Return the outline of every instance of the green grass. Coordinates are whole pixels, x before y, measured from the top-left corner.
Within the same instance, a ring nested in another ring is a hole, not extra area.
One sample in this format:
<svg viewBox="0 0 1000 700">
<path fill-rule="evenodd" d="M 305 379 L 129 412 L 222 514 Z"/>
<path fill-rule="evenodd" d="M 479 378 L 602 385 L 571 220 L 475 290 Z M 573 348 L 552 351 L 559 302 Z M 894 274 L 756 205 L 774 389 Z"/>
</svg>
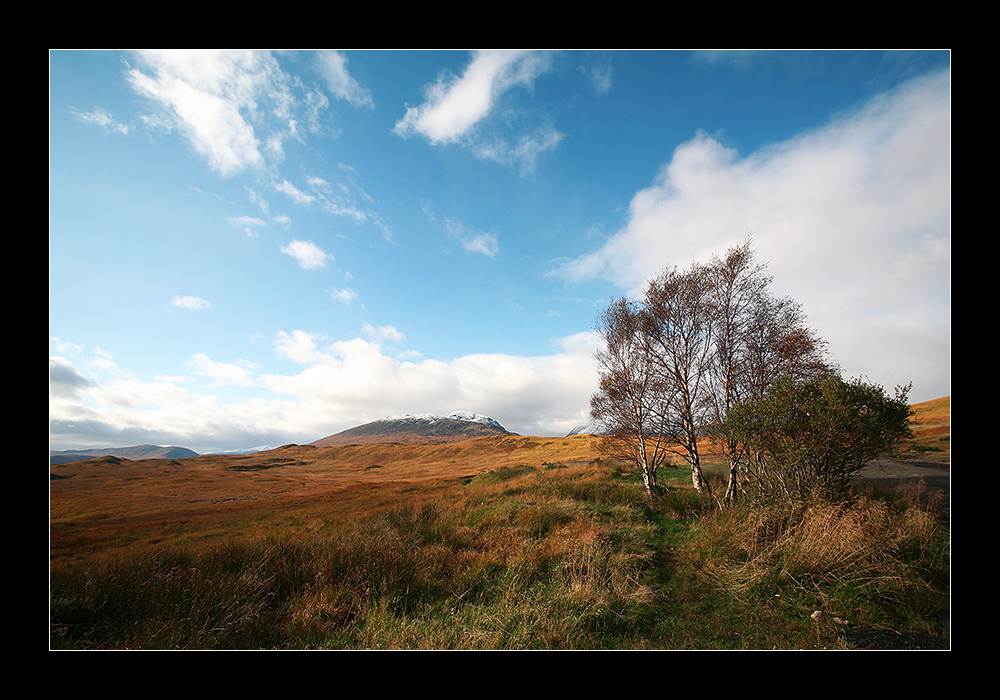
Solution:
<svg viewBox="0 0 1000 700">
<path fill-rule="evenodd" d="M 551 464 L 502 469 L 467 481 L 429 504 L 391 508 L 350 524 L 334 523 L 307 533 L 197 546 L 150 548 L 143 552 L 53 565 L 50 579 L 51 643 L 54 648 L 95 649 L 743 649 L 844 648 L 842 621 L 934 633 L 934 621 L 948 613 L 948 530 L 919 508 L 881 498 L 861 497 L 846 505 L 814 504 L 807 510 L 740 507 L 721 512 L 688 488 L 683 470 L 665 474 L 664 482 L 675 484 L 663 498 L 648 499 L 637 479 L 607 463 L 571 466 Z"/>
</svg>

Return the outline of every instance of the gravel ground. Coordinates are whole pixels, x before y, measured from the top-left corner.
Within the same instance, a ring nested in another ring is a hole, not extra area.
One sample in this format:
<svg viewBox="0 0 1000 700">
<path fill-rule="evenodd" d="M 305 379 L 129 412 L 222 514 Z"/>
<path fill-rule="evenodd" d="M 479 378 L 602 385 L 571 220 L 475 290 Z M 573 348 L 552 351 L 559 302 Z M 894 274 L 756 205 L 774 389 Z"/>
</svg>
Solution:
<svg viewBox="0 0 1000 700">
<path fill-rule="evenodd" d="M 950 643 L 948 639 L 928 635 L 896 632 L 895 630 L 869 627 L 857 627 L 848 629 L 837 636 L 852 644 L 859 650 L 950 650 Z"/>
</svg>

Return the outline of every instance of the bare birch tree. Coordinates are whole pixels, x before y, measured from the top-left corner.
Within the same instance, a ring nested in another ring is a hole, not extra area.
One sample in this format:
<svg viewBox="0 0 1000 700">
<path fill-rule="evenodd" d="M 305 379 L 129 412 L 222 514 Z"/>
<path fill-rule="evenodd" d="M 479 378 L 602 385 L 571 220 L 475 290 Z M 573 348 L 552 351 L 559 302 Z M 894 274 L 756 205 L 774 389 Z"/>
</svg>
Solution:
<svg viewBox="0 0 1000 700">
<path fill-rule="evenodd" d="M 748 238 L 742 245 L 731 248 L 721 257 L 715 256 L 707 268 L 713 308 L 714 344 L 712 383 L 713 422 L 723 450 L 731 464 L 725 499 L 729 503 L 737 498 L 740 480 L 750 463 L 743 443 L 724 430 L 726 416 L 733 407 L 743 402 L 761 398 L 781 376 L 800 381 L 826 374 L 835 369 L 826 356 L 826 344 L 807 328 L 801 306 L 789 298 L 775 298 L 768 292 L 772 279 L 766 272 L 766 267 L 755 262 L 752 240 Z"/>
<path fill-rule="evenodd" d="M 659 423 L 673 451 L 681 456 L 690 466 L 693 486 L 700 493 L 708 492 L 709 486 L 703 475 L 698 439 L 710 416 L 709 379 L 713 331 L 708 282 L 704 267 L 696 264 L 686 271 L 667 270 L 649 283 L 645 298 L 645 337 L 649 354 L 658 379 L 657 384 L 663 392 L 655 410 L 660 414 Z"/>
<path fill-rule="evenodd" d="M 602 433 L 600 445 L 602 451 L 613 458 L 633 462 L 638 469 L 648 493 L 658 492 L 657 471 L 666 457 L 662 426 L 659 422 L 661 413 L 656 410 L 662 391 L 658 384 L 644 338 L 643 311 L 627 299 L 617 299 L 598 318 L 596 329 L 604 342 L 604 349 L 596 354 L 600 376 L 599 391 L 591 397 L 591 417 Z"/>
<path fill-rule="evenodd" d="M 763 265 L 756 263 L 750 238 L 743 244 L 732 248 L 706 265 L 694 264 L 688 270 L 668 269 L 649 282 L 642 301 L 615 300 L 598 318 L 597 328 L 607 347 L 597 355 L 600 371 L 600 390 L 591 398 L 591 416 L 608 434 L 605 449 L 636 463 L 649 491 L 656 489 L 656 470 L 670 452 L 679 455 L 690 465 L 693 487 L 702 494 L 711 490 L 703 474 L 699 438 L 714 436 L 731 463 L 725 501 L 735 501 L 742 480 L 755 473 L 740 442 L 726 432 L 726 418 L 732 407 L 764 395 L 781 376 L 800 381 L 829 373 L 833 368 L 826 358 L 826 344 L 807 328 L 801 306 L 787 298 L 774 298 L 768 290 L 772 280 Z"/>
<path fill-rule="evenodd" d="M 737 498 L 740 467 L 746 456 L 741 443 L 727 434 L 722 427 L 730 409 L 747 398 L 752 389 L 752 352 L 750 339 L 754 336 L 753 327 L 771 280 L 765 273 L 764 266 L 755 263 L 750 238 L 744 244 L 730 249 L 722 257 L 714 256 L 707 269 L 714 329 L 714 347 L 711 377 L 712 389 L 710 393 L 713 423 L 719 438 L 719 445 L 730 461 L 730 472 L 724 500 L 731 503 Z"/>
</svg>

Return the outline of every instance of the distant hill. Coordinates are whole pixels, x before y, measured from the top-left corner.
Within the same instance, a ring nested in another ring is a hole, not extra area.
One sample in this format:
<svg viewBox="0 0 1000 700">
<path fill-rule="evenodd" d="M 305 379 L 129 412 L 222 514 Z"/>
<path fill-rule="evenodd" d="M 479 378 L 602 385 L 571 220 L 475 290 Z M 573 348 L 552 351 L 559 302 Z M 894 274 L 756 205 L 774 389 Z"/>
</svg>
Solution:
<svg viewBox="0 0 1000 700">
<path fill-rule="evenodd" d="M 56 464 L 108 456 L 133 460 L 148 459 L 178 459 L 198 456 L 198 453 L 186 448 L 173 446 L 140 445 L 136 446 L 109 448 L 100 448 L 85 450 L 50 451 L 50 464 Z"/>
<path fill-rule="evenodd" d="M 593 435 L 601 435 L 604 431 L 593 422 L 587 422 L 572 429 L 566 436 L 569 437 L 576 435 L 584 435 L 588 434 Z"/>
<path fill-rule="evenodd" d="M 391 416 L 325 437 L 310 444 L 316 447 L 326 447 L 359 444 L 393 443 L 406 444 L 448 443 L 481 437 L 501 435 L 514 435 L 492 418 L 464 411 L 457 411 L 444 416 L 425 414 L 411 414 Z"/>
</svg>

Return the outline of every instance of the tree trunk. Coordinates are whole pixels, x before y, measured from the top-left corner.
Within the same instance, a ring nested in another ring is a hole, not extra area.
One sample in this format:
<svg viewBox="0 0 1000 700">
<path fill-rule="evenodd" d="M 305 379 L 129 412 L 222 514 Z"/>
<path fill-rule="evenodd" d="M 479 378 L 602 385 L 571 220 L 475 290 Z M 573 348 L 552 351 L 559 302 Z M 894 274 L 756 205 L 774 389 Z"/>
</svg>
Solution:
<svg viewBox="0 0 1000 700">
<path fill-rule="evenodd" d="M 710 487 L 704 476 L 700 463 L 700 459 L 696 451 L 692 456 L 693 458 L 691 463 L 692 475 L 692 483 L 695 490 L 698 494 L 710 493 Z"/>
<path fill-rule="evenodd" d="M 734 463 L 730 467 L 729 477 L 727 485 L 727 489 L 724 498 L 724 502 L 728 504 L 732 504 L 736 502 L 738 498 L 738 465 Z"/>
</svg>

